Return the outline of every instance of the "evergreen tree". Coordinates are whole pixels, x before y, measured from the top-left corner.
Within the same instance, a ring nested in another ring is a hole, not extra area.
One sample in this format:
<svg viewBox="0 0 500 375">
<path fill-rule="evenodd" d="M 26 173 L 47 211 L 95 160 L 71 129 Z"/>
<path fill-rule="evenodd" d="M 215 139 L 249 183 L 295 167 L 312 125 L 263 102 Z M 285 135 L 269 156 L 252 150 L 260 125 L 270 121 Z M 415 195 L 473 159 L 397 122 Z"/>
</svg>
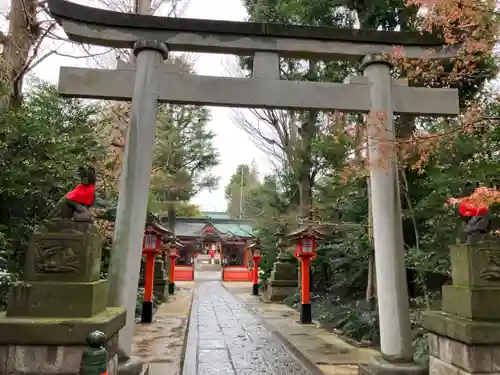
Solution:
<svg viewBox="0 0 500 375">
<path fill-rule="evenodd" d="M 170 229 L 174 229 L 176 205 L 180 202 L 186 202 L 203 189 L 212 189 L 217 186 L 219 179 L 211 173 L 211 169 L 219 163 L 219 155 L 213 145 L 215 134 L 207 128 L 211 116 L 207 108 L 191 105 L 178 106 L 180 105 L 163 104 L 158 110 L 157 131 L 152 175 L 151 190 L 157 202 L 167 207 Z"/>
<path fill-rule="evenodd" d="M 248 201 L 247 200 L 252 189 L 253 189 L 261 185 L 258 178 L 258 173 L 255 162 L 252 162 L 252 165 L 240 164 L 231 177 L 229 184 L 225 188 L 225 195 L 228 205 L 227 211 L 231 217 L 240 218 L 246 217 L 248 213 L 247 208 Z"/>
</svg>

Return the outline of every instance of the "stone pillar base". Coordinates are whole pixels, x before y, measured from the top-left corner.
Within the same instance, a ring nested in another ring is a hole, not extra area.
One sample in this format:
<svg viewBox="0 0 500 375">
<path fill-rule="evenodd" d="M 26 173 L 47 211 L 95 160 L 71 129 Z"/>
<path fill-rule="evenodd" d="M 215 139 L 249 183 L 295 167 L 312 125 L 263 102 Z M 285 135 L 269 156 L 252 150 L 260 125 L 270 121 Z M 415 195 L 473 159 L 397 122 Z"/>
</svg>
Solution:
<svg viewBox="0 0 500 375">
<path fill-rule="evenodd" d="M 430 355 L 429 362 L 430 372 L 436 375 L 452 374 L 469 375 L 474 373 L 489 374 L 497 374 L 500 367 L 500 344 L 496 345 L 470 345 L 442 336 L 431 333 L 429 335 L 429 347 Z"/>
<path fill-rule="evenodd" d="M 267 284 L 266 297 L 269 301 L 278 302 L 282 301 L 288 297 L 296 293 L 298 286 L 297 280 L 269 280 Z"/>
<path fill-rule="evenodd" d="M 359 365 L 359 375 L 428 375 L 429 371 L 427 367 L 423 366 L 413 363 L 398 363 L 390 362 L 386 360 L 381 357 L 375 357 L 373 363 Z"/>
<path fill-rule="evenodd" d="M 436 375 L 468 375 L 473 373 L 490 374 L 498 374 L 500 367 L 500 321 L 476 321 L 439 311 L 428 311 L 423 316 L 422 325 L 429 330 L 429 351 L 430 357 L 429 364 L 430 372 Z"/>
<path fill-rule="evenodd" d="M 462 243 L 450 246 L 451 267 L 453 284 L 442 286 L 442 311 L 427 311 L 422 314 L 422 327 L 429 331 L 430 371 L 433 375 L 467 375 L 472 373 L 484 375 L 498 374 L 500 369 L 500 280 L 498 264 L 500 245 L 497 238 L 490 238 L 485 240 L 484 236 L 471 237 L 471 242 L 466 244 Z"/>
<path fill-rule="evenodd" d="M 117 375 L 117 338 L 118 332 L 125 323 L 125 310 L 121 308 L 107 308 L 106 310 L 89 318 L 64 318 L 8 317 L 0 313 L 0 374 L 35 375 L 78 375 L 83 351 L 87 349 L 86 336 L 96 329 L 105 333 L 110 338 L 105 345 L 109 353 L 108 370 L 108 375 Z"/>
</svg>

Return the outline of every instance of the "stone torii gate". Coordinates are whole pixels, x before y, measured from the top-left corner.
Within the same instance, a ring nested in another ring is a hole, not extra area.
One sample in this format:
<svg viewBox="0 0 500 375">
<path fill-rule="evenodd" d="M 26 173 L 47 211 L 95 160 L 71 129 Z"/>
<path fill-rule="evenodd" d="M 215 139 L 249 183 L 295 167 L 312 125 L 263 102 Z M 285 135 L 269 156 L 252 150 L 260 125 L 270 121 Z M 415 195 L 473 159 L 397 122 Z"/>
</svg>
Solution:
<svg viewBox="0 0 500 375">
<path fill-rule="evenodd" d="M 114 249 L 109 276 L 111 286 L 109 303 L 113 306 L 123 306 L 129 311 L 125 328 L 120 332 L 119 343 L 126 354 L 130 354 L 141 252 L 141 245 L 152 165 L 157 106 L 159 102 L 235 107 L 332 110 L 378 114 L 383 113 L 382 125 L 371 124 L 368 130 L 373 222 L 381 338 L 381 350 L 385 358 L 384 367 L 405 363 L 401 369 L 417 371 L 412 362 L 409 312 L 395 152 L 393 148 L 381 147 L 381 143 L 395 144 L 393 113 L 431 116 L 459 114 L 457 90 L 409 87 L 391 79 L 390 65 L 384 57 L 398 46 L 407 58 L 453 58 L 456 52 L 443 48 L 441 41 L 432 36 L 406 32 L 390 32 L 254 23 L 158 17 L 114 12 L 87 7 L 61 0 L 49 0 L 49 10 L 73 41 L 116 48 L 130 48 L 136 56 L 135 65 L 119 64 L 116 70 L 109 70 L 63 67 L 60 72 L 59 91 L 63 96 L 132 101 L 131 113 L 115 228 Z M 254 57 L 253 78 L 232 78 L 190 75 L 184 74 L 165 64 L 169 51 L 180 51 L 233 54 Z M 364 77 L 352 77 L 346 84 L 288 81 L 280 80 L 279 57 L 329 61 L 334 60 L 363 61 Z M 380 162 L 382 158 L 386 161 L 383 167 Z"/>
</svg>

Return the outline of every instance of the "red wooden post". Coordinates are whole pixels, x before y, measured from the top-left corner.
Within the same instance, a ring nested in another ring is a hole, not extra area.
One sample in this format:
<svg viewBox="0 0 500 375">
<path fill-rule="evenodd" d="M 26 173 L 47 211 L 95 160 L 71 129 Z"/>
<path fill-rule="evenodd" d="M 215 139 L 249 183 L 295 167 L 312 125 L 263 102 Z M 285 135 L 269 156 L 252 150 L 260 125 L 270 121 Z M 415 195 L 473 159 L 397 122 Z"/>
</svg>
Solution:
<svg viewBox="0 0 500 375">
<path fill-rule="evenodd" d="M 313 257 L 315 257 L 315 253 L 316 243 L 315 238 L 306 234 L 299 241 L 297 250 L 301 263 L 301 302 L 300 323 L 304 324 L 308 324 L 312 323 L 312 313 L 310 299 L 310 262 Z"/>
<path fill-rule="evenodd" d="M 143 242 L 143 248 L 142 252 L 146 257 L 144 281 L 144 295 L 141 314 L 141 323 L 151 323 L 153 314 L 153 298 L 154 278 L 155 258 L 160 248 L 161 240 L 161 236 L 153 231 L 146 230 L 144 235 Z"/>
<path fill-rule="evenodd" d="M 311 305 L 311 296 L 310 289 L 311 291 L 310 284 L 311 276 L 309 273 L 309 266 L 311 263 L 311 259 L 307 257 L 300 257 L 300 262 L 302 266 L 301 275 L 301 280 L 302 288 L 300 297 L 300 301 L 302 305 Z"/>
<path fill-rule="evenodd" d="M 150 251 L 146 253 L 145 277 L 144 284 L 144 296 L 141 317 L 141 323 L 152 323 L 153 307 L 153 295 L 154 277 L 155 259 L 156 255 L 156 251 Z"/>
<path fill-rule="evenodd" d="M 169 281 L 168 290 L 169 294 L 173 295 L 175 292 L 175 266 L 176 260 L 178 256 L 178 251 L 177 247 L 178 245 L 176 241 L 174 241 L 174 242 L 168 245 L 168 256 L 170 260 Z"/>
<path fill-rule="evenodd" d="M 259 289 L 258 264 L 262 257 L 261 254 L 262 249 L 259 238 L 257 238 L 254 244 L 251 245 L 247 248 L 250 249 L 252 253 L 252 257 L 254 265 L 253 274 L 253 282 L 252 295 L 258 296 L 259 294 Z"/>
<path fill-rule="evenodd" d="M 259 285 L 259 281 L 258 270 L 259 270 L 258 265 L 261 258 L 261 256 L 253 256 L 252 258 L 254 262 L 253 277 L 253 287 L 252 294 L 255 295 L 259 295 L 258 289 Z"/>
</svg>

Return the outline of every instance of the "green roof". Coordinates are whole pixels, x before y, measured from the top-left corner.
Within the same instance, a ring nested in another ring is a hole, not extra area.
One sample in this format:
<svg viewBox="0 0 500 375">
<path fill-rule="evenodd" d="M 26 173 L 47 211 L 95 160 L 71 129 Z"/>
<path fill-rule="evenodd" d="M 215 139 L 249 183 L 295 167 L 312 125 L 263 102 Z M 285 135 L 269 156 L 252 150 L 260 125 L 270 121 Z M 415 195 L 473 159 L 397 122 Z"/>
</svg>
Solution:
<svg viewBox="0 0 500 375">
<path fill-rule="evenodd" d="M 201 235 L 203 230 L 206 226 L 211 224 L 216 230 L 223 234 L 228 235 L 232 234 L 232 235 L 240 237 L 252 237 L 254 234 L 254 222 L 250 220 L 240 220 L 224 218 L 212 218 L 214 217 L 206 218 L 199 218 L 177 217 L 176 220 L 175 235 L 179 237 L 197 237 Z M 166 225 L 167 221 L 167 217 L 164 217 L 159 220 Z"/>
<path fill-rule="evenodd" d="M 206 211 L 202 211 L 201 214 L 204 217 L 212 218 L 217 219 L 230 219 L 230 217 L 228 213 L 224 212 L 218 212 Z"/>
<path fill-rule="evenodd" d="M 245 224 L 231 223 L 220 223 L 212 225 L 220 232 L 226 234 L 232 234 L 236 236 L 245 237 L 249 237 L 253 235 L 253 228 L 249 225 Z"/>
</svg>

